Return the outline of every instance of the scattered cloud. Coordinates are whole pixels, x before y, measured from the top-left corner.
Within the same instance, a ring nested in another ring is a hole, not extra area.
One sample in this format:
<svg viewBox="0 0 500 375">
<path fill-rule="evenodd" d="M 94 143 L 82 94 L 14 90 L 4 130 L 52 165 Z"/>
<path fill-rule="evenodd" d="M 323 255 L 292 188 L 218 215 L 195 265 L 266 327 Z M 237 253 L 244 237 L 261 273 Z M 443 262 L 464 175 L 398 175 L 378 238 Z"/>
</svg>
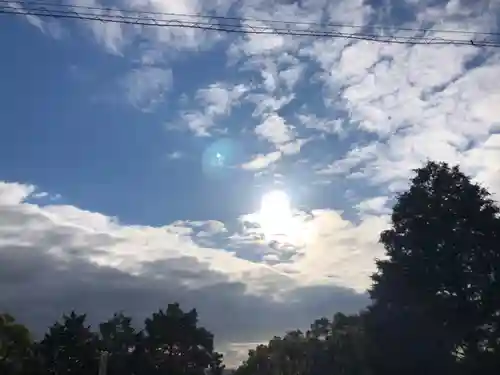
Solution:
<svg viewBox="0 0 500 375">
<path fill-rule="evenodd" d="M 6 3 L 6 7 L 9 7 L 22 14 L 26 14 L 25 18 L 27 22 L 28 22 L 32 25 L 40 30 L 40 31 L 45 32 L 44 23 L 40 18 L 34 15 L 28 14 L 21 4 L 14 2 L 8 2 L 10 3 Z"/>
<path fill-rule="evenodd" d="M 260 170 L 268 167 L 280 159 L 283 154 L 279 151 L 275 151 L 267 154 L 261 154 L 257 155 L 250 161 L 242 165 L 242 168 L 248 170 Z"/>
<path fill-rule="evenodd" d="M 290 127 L 286 123 L 284 119 L 279 116 L 275 114 L 273 114 L 266 117 L 262 123 L 256 126 L 255 131 L 256 135 L 277 146 L 281 145 L 294 139 Z"/>
<path fill-rule="evenodd" d="M 371 214 L 376 215 L 385 214 L 389 214 L 391 210 L 387 205 L 389 201 L 389 197 L 384 196 L 377 197 L 366 199 L 357 204 L 356 207 L 361 214 Z"/>
<path fill-rule="evenodd" d="M 200 105 L 204 107 L 206 115 L 212 117 L 219 115 L 229 115 L 231 110 L 232 106 L 236 104 L 248 89 L 243 84 L 239 84 L 231 87 L 231 86 L 221 83 L 210 84 L 210 86 L 197 91 L 196 98 Z"/>
<path fill-rule="evenodd" d="M 343 217 L 341 212 L 329 209 L 315 209 L 308 213 L 297 210 L 287 225 L 281 225 L 284 233 L 270 237 L 262 226 L 258 213 L 244 215 L 240 220 L 245 223 L 243 236 L 235 238 L 232 241 L 244 240 L 247 245 L 252 240 L 256 247 L 263 243 L 268 247 L 267 252 L 262 253 L 261 260 L 279 271 L 289 275 L 304 285 L 313 284 L 322 284 L 327 285 L 331 283 L 350 287 L 362 293 L 369 287 L 371 274 L 375 271 L 374 259 L 384 257 L 384 251 L 378 240 L 379 233 L 389 226 L 389 218 L 381 202 L 374 201 L 366 203 L 362 206 L 371 208 L 363 211 L 358 225 Z"/>
<path fill-rule="evenodd" d="M 298 118 L 304 127 L 310 129 L 315 129 L 323 133 L 328 134 L 342 134 L 343 129 L 342 124 L 343 124 L 343 120 L 339 118 L 333 120 L 325 118 L 318 118 L 315 114 L 311 113 L 307 113 L 305 114 L 299 114 Z"/>
<path fill-rule="evenodd" d="M 312 139 L 297 139 L 295 140 L 279 146 L 279 148 L 281 152 L 285 155 L 292 155 L 300 153 L 301 149 L 305 144 L 311 140 Z"/>
<path fill-rule="evenodd" d="M 172 160 L 177 160 L 183 158 L 184 155 L 183 152 L 179 151 L 174 151 L 168 154 L 167 155 L 167 159 Z"/>
<path fill-rule="evenodd" d="M 123 82 L 128 101 L 135 107 L 147 112 L 152 110 L 165 99 L 167 91 L 171 88 L 173 79 L 172 70 L 168 69 L 150 66 L 143 66 L 130 71 L 125 78 Z"/>
<path fill-rule="evenodd" d="M 38 192 L 40 193 L 36 193 L 32 194 L 32 197 L 36 199 L 39 199 L 48 197 L 50 195 L 46 192 Z"/>
<path fill-rule="evenodd" d="M 357 42 L 347 45 L 317 41 L 303 52 L 313 57 L 324 70 L 318 76 L 326 89 L 331 90 L 326 102 L 331 103 L 338 97 L 350 115 L 349 121 L 357 126 L 356 130 L 370 134 L 373 140 L 348 150 L 345 156 L 318 170 L 319 175 L 344 175 L 358 179 L 365 179 L 371 184 L 385 187 L 390 191 L 399 191 L 405 187 L 412 168 L 417 167 L 428 158 L 461 164 L 467 169 L 467 158 L 490 136 L 497 123 L 498 116 L 492 103 L 499 95 L 498 89 L 486 78 L 496 74 L 499 67 L 498 56 L 473 47 L 384 45 L 365 42 Z M 485 10 L 485 4 L 491 8 L 494 3 L 490 2 L 475 6 L 453 1 L 442 7 L 415 7 L 417 19 L 428 21 L 440 19 L 440 29 L 447 25 L 463 30 L 490 31 L 492 26 L 491 13 Z M 481 164 L 467 170 L 494 189 L 494 178 L 487 176 L 496 173 L 490 160 L 484 159 Z M 474 24 L 470 20 L 480 21 Z"/>
<path fill-rule="evenodd" d="M 5 205 L 13 205 L 17 204 L 33 193 L 35 191 L 35 187 L 32 185 L 27 185 L 18 183 L 14 183 L 0 182 L 0 204 Z"/>
<path fill-rule="evenodd" d="M 224 131 L 215 123 L 222 118 L 227 117 L 231 114 L 232 108 L 239 105 L 241 99 L 249 89 L 243 84 L 234 85 L 223 83 L 214 83 L 205 88 L 200 89 L 195 93 L 194 103 L 189 104 L 196 109 L 185 110 L 181 114 L 180 124 L 177 124 L 174 128 L 178 130 L 189 129 L 195 136 L 210 136 L 213 131 Z"/>
<path fill-rule="evenodd" d="M 104 47 L 105 50 L 109 53 L 117 55 L 122 55 L 122 51 L 127 43 L 126 29 L 120 23 L 108 22 L 102 22 L 84 21 L 83 24 L 85 28 L 91 32 L 96 42 Z M 82 6 L 89 7 L 84 11 L 88 14 L 94 15 L 98 17 L 103 16 L 110 15 L 122 17 L 124 16 L 121 11 L 114 7 L 106 7 L 105 4 L 95 0 L 69 0 L 68 3 L 74 6 Z M 109 10 L 102 10 L 99 8 L 105 8 Z"/>
</svg>

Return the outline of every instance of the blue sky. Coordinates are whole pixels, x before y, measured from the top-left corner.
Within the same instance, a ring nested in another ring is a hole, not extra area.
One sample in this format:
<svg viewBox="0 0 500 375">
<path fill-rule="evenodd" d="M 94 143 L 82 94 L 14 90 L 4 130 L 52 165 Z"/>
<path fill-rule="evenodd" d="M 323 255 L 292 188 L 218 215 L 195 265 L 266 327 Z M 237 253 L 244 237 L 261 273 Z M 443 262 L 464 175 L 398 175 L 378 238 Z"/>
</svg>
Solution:
<svg viewBox="0 0 500 375">
<path fill-rule="evenodd" d="M 355 311 L 367 304 L 366 290 L 376 257 L 384 256 L 377 234 L 388 226 L 392 197 L 407 186 L 411 170 L 429 158 L 458 164 L 497 197 L 500 192 L 500 90 L 495 77 L 500 76 L 500 54 L 494 49 L 447 46 L 412 46 L 332 39 L 227 34 L 187 29 L 131 27 L 117 24 L 1 16 L 2 66 L 0 70 L 0 233 L 0 309 L 9 309 L 34 327 L 42 327 L 70 308 L 88 311 L 92 319 L 102 319 L 123 308 L 139 318 L 173 300 L 200 310 L 202 321 L 215 332 L 228 364 L 236 364 L 250 347 L 288 329 L 307 326 L 314 318 L 340 311 Z M 480 32 L 497 31 L 500 7 L 497 1 L 393 1 L 329 0 L 279 1 L 182 0 L 170 1 L 133 0 L 105 3 L 120 8 L 192 14 L 214 14 L 265 19 L 448 29 Z M 261 207 L 262 198 L 274 190 L 287 192 L 291 208 Z M 23 308 L 34 300 L 48 307 L 36 312 Z M 97 0 L 75 0 L 66 4 L 102 6 Z"/>
</svg>

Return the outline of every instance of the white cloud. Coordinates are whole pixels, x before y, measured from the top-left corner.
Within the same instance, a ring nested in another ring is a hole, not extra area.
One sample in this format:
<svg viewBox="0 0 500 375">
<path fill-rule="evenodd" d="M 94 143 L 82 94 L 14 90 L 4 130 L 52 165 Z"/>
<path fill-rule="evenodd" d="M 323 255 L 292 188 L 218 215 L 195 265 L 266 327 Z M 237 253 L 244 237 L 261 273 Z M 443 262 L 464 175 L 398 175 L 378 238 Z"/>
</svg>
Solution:
<svg viewBox="0 0 500 375">
<path fill-rule="evenodd" d="M 374 159 L 377 151 L 380 146 L 376 143 L 372 143 L 362 147 L 355 147 L 348 151 L 344 158 L 336 160 L 326 167 L 318 169 L 317 173 L 321 175 L 337 175 L 346 174 L 352 171 L 353 168 L 358 167 L 362 163 Z"/>
<path fill-rule="evenodd" d="M 248 170 L 259 170 L 264 169 L 268 167 L 280 159 L 283 154 L 279 151 L 275 151 L 267 154 L 261 154 L 254 156 L 252 160 L 242 165 L 242 168 Z"/>
<path fill-rule="evenodd" d="M 15 205 L 20 203 L 28 197 L 35 191 L 35 187 L 32 185 L 27 185 L 15 183 L 8 183 L 0 181 L 0 205 Z"/>
<path fill-rule="evenodd" d="M 470 46 L 427 46 L 386 45 L 363 42 L 355 42 L 346 47 L 343 43 L 332 43 L 317 40 L 312 46 L 304 47 L 301 54 L 315 58 L 323 71 L 317 75 L 322 83 L 326 93 L 325 103 L 339 105 L 349 113 L 351 122 L 361 134 L 370 134 L 372 140 L 363 142 L 353 150 L 348 151 L 344 157 L 319 170 L 320 174 L 346 175 L 385 187 L 390 191 L 398 191 L 405 187 L 412 168 L 418 167 L 428 159 L 461 164 L 465 170 L 492 189 L 496 189 L 496 170 L 491 159 L 470 161 L 471 155 L 485 153 L 481 146 L 498 126 L 499 113 L 496 104 L 500 98 L 499 88 L 488 78 L 500 74 L 499 54 L 494 50 L 488 51 Z M 494 15 L 500 4 L 486 1 L 479 5 L 453 1 L 442 7 L 416 7 L 416 18 L 420 20 L 439 22 L 439 28 L 450 26 L 457 30 L 492 31 Z M 365 9 L 363 17 L 370 15 L 370 11 Z M 352 126 L 349 130 L 353 135 Z"/>
<path fill-rule="evenodd" d="M 302 148 L 306 143 L 310 141 L 310 139 L 297 139 L 295 140 L 290 142 L 279 146 L 280 151 L 285 155 L 292 155 L 300 153 L 300 152 Z"/>
<path fill-rule="evenodd" d="M 283 81 L 286 86 L 287 90 L 292 90 L 302 77 L 304 69 L 305 69 L 304 65 L 295 65 L 279 72 L 279 78 Z"/>
<path fill-rule="evenodd" d="M 14 2 L 9 2 L 11 3 L 6 3 L 6 6 L 14 9 L 18 12 L 22 14 L 26 14 L 26 19 L 29 23 L 39 29 L 40 31 L 45 32 L 44 23 L 40 18 L 40 17 L 34 15 L 28 14 L 25 13 L 28 12 L 25 10 L 21 4 Z"/>
<path fill-rule="evenodd" d="M 298 117 L 303 126 L 309 129 L 315 129 L 320 131 L 324 133 L 335 134 L 342 134 L 343 129 L 342 126 L 342 119 L 338 118 L 336 119 L 320 118 L 313 113 L 306 113 L 304 114 L 299 114 Z"/>
<path fill-rule="evenodd" d="M 90 22 L 83 22 L 85 28 L 89 29 L 98 43 L 103 46 L 106 51 L 113 54 L 123 55 L 125 47 L 132 44 L 136 41 L 146 41 L 151 47 L 144 52 L 151 57 L 149 53 L 153 50 L 163 51 L 154 57 L 154 63 L 163 62 L 180 51 L 198 50 L 208 48 L 223 38 L 223 34 L 214 32 L 210 33 L 192 28 L 170 27 L 145 27 L 138 25 L 126 25 L 110 22 Z M 121 0 L 113 4 L 112 11 L 98 9 L 101 8 L 111 8 L 96 0 L 71 0 L 70 4 L 77 6 L 85 6 L 94 8 L 85 10 L 86 14 L 123 16 L 119 9 L 127 9 L 127 11 L 137 11 L 137 14 L 126 14 L 130 16 L 145 16 L 140 12 L 157 12 L 156 17 L 162 20 L 169 20 L 178 19 L 189 22 L 193 19 L 185 15 L 205 14 L 216 10 L 223 16 L 228 10 L 232 2 L 224 0 L 210 0 L 206 1 L 196 0 L 163 1 L 151 0 Z M 166 47 L 170 47 L 167 54 Z"/>
<path fill-rule="evenodd" d="M 210 136 L 208 129 L 213 126 L 213 122 L 211 118 L 202 112 L 198 111 L 187 111 L 181 114 L 181 118 L 182 124 L 180 124 L 174 129 L 180 130 L 184 129 L 184 125 L 197 136 L 203 137 Z M 168 127 L 173 129 L 175 128 L 169 126 Z"/>
<path fill-rule="evenodd" d="M 391 210 L 387 206 L 388 200 L 389 202 L 389 197 L 385 196 L 378 196 L 380 197 L 375 197 L 363 200 L 355 206 L 361 214 L 389 214 Z"/>
<path fill-rule="evenodd" d="M 248 56 L 275 53 L 279 51 L 283 51 L 286 46 L 286 37 L 279 35 L 258 35 L 248 34 L 244 39 L 243 43 L 240 45 L 233 45 L 234 50 L 230 50 L 230 56 L 235 55 L 239 53 L 243 53 Z M 262 27 L 266 25 L 260 24 L 255 25 Z"/>
<path fill-rule="evenodd" d="M 500 134 L 491 134 L 486 141 L 479 145 L 465 152 L 464 162 L 464 166 L 473 173 L 474 173 L 478 182 L 489 188 L 494 197 L 498 201 L 500 201 Z"/>
<path fill-rule="evenodd" d="M 36 199 L 40 199 L 44 198 L 49 197 L 49 194 L 46 192 L 40 192 L 32 194 L 32 197 Z"/>
<path fill-rule="evenodd" d="M 347 285 L 359 291 L 364 291 L 371 283 L 370 276 L 375 270 L 374 259 L 384 257 L 384 251 L 378 240 L 379 233 L 389 226 L 389 219 L 385 216 L 374 216 L 368 215 L 364 216 L 359 224 L 354 224 L 342 218 L 341 214 L 332 210 L 313 210 L 309 225 L 314 230 L 311 238 L 290 262 L 282 265 L 287 269 L 298 273 L 301 280 L 306 283 L 313 282 L 336 283 L 342 285 Z M 281 270 L 279 263 L 276 268 Z"/>
<path fill-rule="evenodd" d="M 224 223 L 221 222 L 216 220 L 210 220 L 203 222 L 199 223 L 201 228 L 201 230 L 195 235 L 198 237 L 209 237 L 218 234 L 227 233 L 228 231 Z"/>
<path fill-rule="evenodd" d="M 382 208 L 386 202 L 374 201 L 364 205 L 381 210 L 375 213 L 372 209 L 362 213 L 360 222 L 355 224 L 343 218 L 341 212 L 329 209 L 321 209 L 313 210 L 308 214 L 299 211 L 295 212 L 292 222 L 294 227 L 287 236 L 281 236 L 274 238 L 266 238 L 264 231 L 259 225 L 259 214 L 252 214 L 244 215 L 240 220 L 253 225 L 245 226 L 245 234 L 251 235 L 255 246 L 267 243 L 270 251 L 262 256 L 262 261 L 270 265 L 275 269 L 288 274 L 297 281 L 306 285 L 311 283 L 327 285 L 331 283 L 350 287 L 361 292 L 365 291 L 370 284 L 370 276 L 375 270 L 374 259 L 384 257 L 383 247 L 378 242 L 379 233 L 389 226 L 389 219 Z M 243 236 L 244 241 L 249 241 L 248 237 Z"/>
<path fill-rule="evenodd" d="M 123 82 L 126 92 L 127 98 L 132 105 L 142 110 L 147 111 L 151 110 L 165 99 L 166 93 L 171 89 L 173 77 L 172 70 L 168 69 L 150 66 L 143 66 L 133 70 L 128 73 Z"/>
<path fill-rule="evenodd" d="M 120 55 L 124 46 L 129 42 L 125 36 L 126 30 L 124 26 L 118 23 L 104 22 L 84 21 L 83 23 L 86 28 L 90 30 L 97 43 L 103 46 L 106 51 L 112 54 Z M 99 9 L 100 8 L 107 8 L 103 4 L 96 0 L 69 0 L 69 4 L 75 6 L 85 6 L 91 8 L 86 10 L 86 12 L 97 16 L 105 15 L 109 13 L 118 16 L 124 16 L 119 10 L 115 9 L 110 13 Z"/>
<path fill-rule="evenodd" d="M 270 96 L 265 94 L 252 94 L 254 93 L 248 95 L 248 101 L 255 103 L 255 108 L 252 114 L 254 117 L 261 116 L 268 113 L 273 113 L 277 111 L 283 107 L 288 104 L 295 98 L 294 94 L 287 95 L 279 97 Z"/>
<path fill-rule="evenodd" d="M 205 113 L 209 116 L 213 117 L 217 115 L 229 115 L 231 110 L 232 106 L 236 104 L 245 93 L 247 89 L 244 85 L 240 84 L 231 87 L 229 85 L 221 83 L 213 83 L 209 87 L 198 90 L 196 97 L 200 104 L 205 107 Z"/>
<path fill-rule="evenodd" d="M 264 139 L 277 146 L 281 145 L 294 139 L 290 126 L 286 124 L 285 120 L 281 117 L 275 114 L 270 114 L 272 115 L 267 116 L 262 123 L 256 126 L 255 131 L 256 135 Z"/>
<path fill-rule="evenodd" d="M 210 32 L 193 28 L 173 27 L 140 28 L 140 37 L 145 37 L 153 44 L 155 49 L 164 49 L 163 57 L 169 58 L 169 55 L 175 54 L 180 51 L 197 51 L 209 48 L 226 36 L 222 33 Z M 189 22 L 193 22 L 193 18 L 188 15 L 203 15 L 215 12 L 219 15 L 225 15 L 229 9 L 232 1 L 226 0 L 189 0 L 169 1 L 147 0 L 127 0 L 125 2 L 129 8 L 136 9 L 140 11 L 148 11 L 157 12 L 160 19 L 167 20 L 172 20 L 174 19 Z M 166 46 L 171 48 L 167 53 Z"/>
<path fill-rule="evenodd" d="M 223 132 L 225 130 L 216 126 L 216 121 L 231 114 L 232 108 L 239 105 L 242 98 L 249 88 L 242 84 L 230 85 L 232 84 L 219 82 L 209 85 L 208 87 L 199 89 L 195 95 L 195 103 L 188 103 L 193 109 L 185 111 L 181 114 L 181 123 L 175 128 L 181 130 L 187 127 L 195 136 L 210 136 L 215 131 Z M 201 109 L 196 108 L 201 107 Z"/>
<path fill-rule="evenodd" d="M 172 160 L 176 160 L 180 159 L 185 155 L 180 151 L 174 151 L 168 154 L 167 155 L 167 159 Z"/>
</svg>

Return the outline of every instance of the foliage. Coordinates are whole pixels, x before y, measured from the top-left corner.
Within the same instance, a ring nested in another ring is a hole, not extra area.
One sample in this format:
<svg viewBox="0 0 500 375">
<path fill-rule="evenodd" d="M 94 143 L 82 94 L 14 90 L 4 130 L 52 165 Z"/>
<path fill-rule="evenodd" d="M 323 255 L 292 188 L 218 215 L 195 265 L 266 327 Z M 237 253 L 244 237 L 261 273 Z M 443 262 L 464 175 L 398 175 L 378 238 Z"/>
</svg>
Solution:
<svg viewBox="0 0 500 375">
<path fill-rule="evenodd" d="M 392 227 L 381 234 L 380 240 L 386 250 L 387 259 L 377 261 L 378 272 L 373 276 L 374 284 L 370 292 L 374 304 L 370 307 L 369 332 L 372 339 L 377 373 L 383 374 L 400 373 L 419 373 L 434 374 L 451 373 L 458 370 L 486 374 L 499 364 L 500 346 L 500 228 L 499 209 L 494 203 L 485 189 L 474 183 L 456 167 L 430 162 L 424 167 L 417 170 L 409 190 L 399 196 L 392 213 Z M 382 340 L 388 345 L 377 347 L 376 343 Z"/>
<path fill-rule="evenodd" d="M 0 314 L 0 374 L 8 374 L 20 372 L 24 370 L 23 365 L 28 357 L 29 359 L 32 342 L 29 331 L 26 327 L 16 322 L 14 318 L 8 314 Z"/>
<path fill-rule="evenodd" d="M 91 375 L 98 374 L 101 357 L 107 356 L 107 375 L 200 375 L 205 374 L 220 375 L 223 369 L 222 356 L 214 350 L 212 333 L 197 325 L 197 312 L 193 310 L 184 313 L 178 304 L 171 304 L 165 311 L 161 310 L 145 320 L 144 329 L 139 331 L 132 325 L 132 319 L 121 313 L 116 314 L 109 320 L 100 324 L 98 332 L 93 332 L 90 326 L 86 324 L 86 315 L 79 315 L 74 312 L 63 316 L 61 322 L 56 322 L 39 342 L 32 342 L 27 328 L 17 323 L 8 315 L 2 315 L 0 322 L 0 374 L 5 375 L 67 375 Z"/>
<path fill-rule="evenodd" d="M 260 345 L 254 350 L 250 350 L 248 358 L 237 370 L 235 375 L 304 375 L 308 374 L 317 375 L 328 373 L 332 374 L 361 375 L 369 374 L 369 370 L 366 366 L 363 324 L 364 315 L 355 315 L 347 316 L 338 312 L 331 321 L 325 318 L 316 320 L 305 334 L 298 330 L 289 332 L 283 337 L 275 337 L 266 345 Z"/>
</svg>

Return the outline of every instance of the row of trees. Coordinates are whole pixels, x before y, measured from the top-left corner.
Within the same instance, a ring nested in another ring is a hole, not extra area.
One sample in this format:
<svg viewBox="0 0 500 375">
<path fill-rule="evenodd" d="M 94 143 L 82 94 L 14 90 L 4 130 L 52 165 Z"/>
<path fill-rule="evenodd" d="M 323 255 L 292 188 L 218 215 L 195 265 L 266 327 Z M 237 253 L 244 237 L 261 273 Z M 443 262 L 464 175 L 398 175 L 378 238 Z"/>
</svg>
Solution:
<svg viewBox="0 0 500 375">
<path fill-rule="evenodd" d="M 363 315 L 355 315 L 347 316 L 338 312 L 330 322 L 327 318 L 318 319 L 313 323 L 308 331 L 304 333 L 299 330 L 289 332 L 283 337 L 275 337 L 266 345 L 258 345 L 255 350 L 250 350 L 246 361 L 236 370 L 235 375 L 259 375 L 263 374 L 276 375 L 285 375 L 292 374 L 296 375 L 307 374 L 321 375 L 326 374 L 368 374 L 365 347 L 365 335 L 363 329 Z"/>
<path fill-rule="evenodd" d="M 161 310 L 145 320 L 143 330 L 137 330 L 132 324 L 132 319 L 122 314 L 116 314 L 108 321 L 100 324 L 98 332 L 93 332 L 85 322 L 86 316 L 73 313 L 63 316 L 62 321 L 54 324 L 42 340 L 38 342 L 32 341 L 30 333 L 26 327 L 15 322 L 14 318 L 5 314 L 0 316 L 0 375 L 97 375 L 101 358 L 106 352 L 107 364 L 107 375 L 158 375 L 162 374 L 199 375 L 204 374 L 221 375 L 223 371 L 222 355 L 214 351 L 213 335 L 203 327 L 198 327 L 198 317 L 195 309 L 188 312 L 182 311 L 178 304 L 171 304 L 165 311 Z"/>
<path fill-rule="evenodd" d="M 386 251 L 386 256 L 377 262 L 377 271 L 373 276 L 373 284 L 369 291 L 371 302 L 367 309 L 355 315 L 336 314 L 332 319 L 317 319 L 305 333 L 298 330 L 288 333 L 250 351 L 246 360 L 236 371 L 236 375 L 442 375 L 500 374 L 500 210 L 486 190 L 475 184 L 456 167 L 430 162 L 417 171 L 408 190 L 398 196 L 392 214 L 392 227 L 381 233 L 380 240 Z M 129 317 L 119 313 L 107 322 L 100 324 L 98 332 L 93 332 L 85 323 L 85 315 L 70 314 L 54 325 L 40 342 L 33 342 L 27 329 L 7 315 L 0 316 L 0 374 L 11 375 L 73 374 L 80 375 L 98 374 L 100 352 L 109 352 L 108 375 L 199 375 L 207 373 L 218 375 L 223 371 L 222 356 L 214 351 L 212 334 L 197 324 L 197 311 L 183 312 L 176 303 L 145 320 L 143 330 L 135 330 Z"/>
<path fill-rule="evenodd" d="M 337 313 L 331 322 L 325 318 L 316 320 L 307 332 L 296 331 L 287 333 L 284 337 L 275 337 L 267 344 L 250 351 L 247 360 L 236 370 L 236 375 L 387 375 L 500 374 L 500 210 L 486 190 L 474 183 L 456 167 L 431 162 L 417 170 L 409 189 L 398 196 L 392 213 L 392 228 L 381 233 L 380 240 L 386 251 L 386 258 L 377 261 L 377 272 L 372 276 L 373 284 L 370 289 L 371 305 L 359 314 L 349 316 Z"/>
</svg>

